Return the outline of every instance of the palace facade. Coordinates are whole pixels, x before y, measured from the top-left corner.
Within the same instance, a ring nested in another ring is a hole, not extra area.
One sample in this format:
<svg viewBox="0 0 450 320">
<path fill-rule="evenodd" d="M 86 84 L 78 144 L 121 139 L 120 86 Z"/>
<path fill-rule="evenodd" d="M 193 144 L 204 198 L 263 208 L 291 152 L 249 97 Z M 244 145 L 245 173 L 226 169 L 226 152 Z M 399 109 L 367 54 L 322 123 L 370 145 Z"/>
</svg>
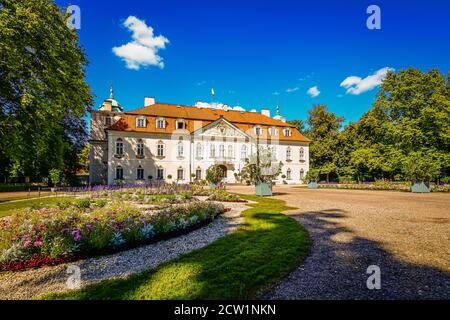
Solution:
<svg viewBox="0 0 450 320">
<path fill-rule="evenodd" d="M 195 179 L 204 179 L 208 168 L 214 164 L 223 165 L 227 173 L 225 181 L 231 183 L 236 182 L 236 176 L 245 164 L 245 159 L 255 152 L 257 144 L 266 145 L 271 148 L 274 158 L 282 164 L 282 171 L 276 183 L 298 184 L 302 182 L 309 168 L 309 139 L 304 136 L 293 126 L 286 123 L 286 119 L 280 115 L 277 106 L 277 114 L 271 119 L 269 109 L 262 109 L 260 113 L 254 110 L 247 112 L 240 108 L 231 108 L 222 105 L 214 108 L 206 107 L 204 103 L 198 103 L 194 106 L 185 106 L 156 102 L 154 98 L 146 97 L 144 101 L 144 107 L 135 110 L 124 112 L 122 107 L 115 99 L 111 88 L 109 98 L 105 100 L 99 109 L 91 111 L 90 166 L 90 184 L 115 184 L 118 180 L 131 183 L 153 179 L 161 179 L 168 182 L 177 181 L 181 183 L 187 183 Z"/>
</svg>

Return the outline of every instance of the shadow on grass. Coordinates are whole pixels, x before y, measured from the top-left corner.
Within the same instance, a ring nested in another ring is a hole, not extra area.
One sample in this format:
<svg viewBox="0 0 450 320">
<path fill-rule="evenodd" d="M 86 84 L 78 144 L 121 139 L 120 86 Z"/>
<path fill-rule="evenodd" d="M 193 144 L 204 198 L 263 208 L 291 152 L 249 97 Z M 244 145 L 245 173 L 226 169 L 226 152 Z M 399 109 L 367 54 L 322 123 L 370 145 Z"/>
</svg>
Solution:
<svg viewBox="0 0 450 320">
<path fill-rule="evenodd" d="M 312 240 L 311 254 L 301 266 L 295 270 L 275 287 L 262 297 L 268 299 L 300 299 L 450 299 L 450 273 L 428 265 L 415 264 L 403 261 L 384 249 L 381 243 L 358 236 L 354 231 L 343 226 L 340 220 L 347 217 L 347 212 L 334 208 L 315 212 L 308 211 L 291 215 L 308 230 Z M 381 290 L 368 290 L 366 283 L 369 276 L 366 272 L 369 265 L 376 265 L 380 267 L 381 273 Z"/>
<path fill-rule="evenodd" d="M 250 196 L 241 197 L 258 202 L 247 205 L 251 208 L 244 211 L 245 222 L 238 231 L 222 238 L 203 248 L 184 255 L 143 273 L 133 275 L 125 279 L 103 281 L 86 287 L 80 290 L 59 294 L 54 294 L 44 297 L 52 299 L 245 299 L 257 297 L 263 290 L 272 285 L 296 266 L 309 253 L 309 238 L 306 231 L 294 220 L 280 213 L 289 208 L 284 206 L 284 201 L 275 199 L 259 198 Z"/>
</svg>

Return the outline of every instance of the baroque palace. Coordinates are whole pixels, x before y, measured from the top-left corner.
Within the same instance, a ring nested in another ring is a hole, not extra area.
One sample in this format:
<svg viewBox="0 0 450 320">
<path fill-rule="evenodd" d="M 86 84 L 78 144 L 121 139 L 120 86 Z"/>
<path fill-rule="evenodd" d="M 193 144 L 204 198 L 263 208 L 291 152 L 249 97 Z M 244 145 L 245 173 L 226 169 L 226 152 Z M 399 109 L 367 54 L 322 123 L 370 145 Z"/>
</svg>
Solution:
<svg viewBox="0 0 450 320">
<path fill-rule="evenodd" d="M 90 184 L 115 184 L 118 180 L 130 183 L 155 179 L 187 183 L 195 179 L 204 179 L 208 168 L 214 164 L 223 165 L 226 170 L 226 183 L 236 183 L 236 175 L 244 167 L 246 158 L 256 150 L 257 143 L 271 148 L 274 158 L 283 165 L 277 183 L 298 184 L 302 182 L 309 168 L 309 144 L 311 140 L 302 135 L 295 127 L 286 123 L 286 119 L 280 115 L 277 106 L 277 114 L 271 119 L 269 109 L 262 109 L 260 114 L 254 110 L 247 112 L 239 107 L 231 108 L 225 105 L 211 105 L 199 102 L 194 106 L 186 106 L 164 103 L 157 103 L 154 98 L 148 97 L 144 98 L 144 107 L 135 110 L 124 112 L 122 106 L 114 98 L 112 87 L 109 98 L 104 101 L 99 109 L 91 111 L 90 164 Z"/>
</svg>

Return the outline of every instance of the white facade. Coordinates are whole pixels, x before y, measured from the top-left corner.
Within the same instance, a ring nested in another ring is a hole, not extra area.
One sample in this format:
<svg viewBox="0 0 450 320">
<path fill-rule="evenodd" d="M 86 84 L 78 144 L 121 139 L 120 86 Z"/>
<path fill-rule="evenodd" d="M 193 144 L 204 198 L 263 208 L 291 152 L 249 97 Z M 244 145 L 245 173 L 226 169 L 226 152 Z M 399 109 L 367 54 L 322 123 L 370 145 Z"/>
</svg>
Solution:
<svg viewBox="0 0 450 320">
<path fill-rule="evenodd" d="M 129 183 L 133 183 L 159 179 L 171 182 L 187 183 L 197 179 L 201 180 L 205 179 L 207 170 L 211 165 L 218 164 L 224 165 L 227 169 L 226 183 L 233 183 L 237 181 L 235 177 L 245 165 L 245 159 L 255 152 L 256 148 L 255 134 L 259 132 L 259 125 L 251 125 L 246 132 L 223 117 L 209 123 L 205 125 L 202 121 L 193 121 L 193 130 L 181 129 L 176 129 L 178 119 L 174 120 L 174 128 L 172 132 L 157 132 L 154 128 L 152 132 L 140 132 L 115 129 L 109 125 L 121 119 L 121 114 L 104 108 L 99 111 L 92 111 L 91 116 L 91 150 L 90 183 L 95 184 L 114 184 L 119 180 Z M 277 161 L 282 163 L 281 173 L 276 183 L 300 184 L 309 169 L 309 141 L 287 141 L 283 138 L 285 134 L 283 127 L 266 127 L 257 141 L 261 147 L 270 147 Z M 136 127 L 147 126 L 148 117 L 139 115 L 135 117 Z M 155 117 L 153 121 L 157 121 L 161 118 Z"/>
<path fill-rule="evenodd" d="M 114 184 L 115 180 L 120 177 L 117 172 L 117 168 L 122 168 L 124 182 L 139 182 L 138 168 L 145 170 L 143 176 L 146 181 L 151 175 L 153 179 L 158 178 L 158 169 L 163 170 L 163 179 L 168 182 L 175 181 L 187 183 L 194 180 L 193 174 L 200 175 L 199 179 L 205 179 L 207 169 L 213 164 L 224 164 L 227 168 L 227 176 L 225 181 L 231 183 L 236 182 L 235 173 L 239 173 L 245 164 L 245 158 L 256 151 L 256 142 L 246 137 L 245 133 L 233 127 L 226 121 L 222 120 L 204 132 L 192 135 L 175 134 L 171 136 L 164 136 L 152 133 L 145 133 L 114 131 L 108 131 L 107 184 Z M 309 147 L 306 143 L 276 142 L 268 144 L 277 160 L 283 162 L 282 171 L 276 183 L 299 184 L 308 171 L 309 165 Z M 218 133 L 217 126 L 225 126 L 233 134 L 229 135 Z M 144 157 L 138 155 L 137 147 L 140 142 L 144 145 Z M 163 145 L 163 155 L 158 157 L 158 145 Z M 120 150 L 121 142 L 124 149 Z M 117 151 L 122 152 L 122 155 L 117 154 Z M 119 143 L 119 151 L 117 149 L 117 143 Z M 282 176 L 286 176 L 283 180 Z"/>
</svg>

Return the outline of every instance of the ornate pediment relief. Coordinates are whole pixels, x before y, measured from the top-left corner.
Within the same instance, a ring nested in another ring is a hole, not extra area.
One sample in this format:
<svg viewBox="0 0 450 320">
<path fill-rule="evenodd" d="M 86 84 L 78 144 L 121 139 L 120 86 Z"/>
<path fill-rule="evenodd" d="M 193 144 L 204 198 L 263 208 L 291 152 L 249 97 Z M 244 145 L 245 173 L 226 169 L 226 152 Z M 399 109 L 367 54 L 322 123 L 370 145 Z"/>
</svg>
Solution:
<svg viewBox="0 0 450 320">
<path fill-rule="evenodd" d="M 204 136 L 222 137 L 233 138 L 246 138 L 247 136 L 246 134 L 237 128 L 223 120 L 222 120 L 207 126 L 203 129 L 201 135 Z"/>
</svg>

